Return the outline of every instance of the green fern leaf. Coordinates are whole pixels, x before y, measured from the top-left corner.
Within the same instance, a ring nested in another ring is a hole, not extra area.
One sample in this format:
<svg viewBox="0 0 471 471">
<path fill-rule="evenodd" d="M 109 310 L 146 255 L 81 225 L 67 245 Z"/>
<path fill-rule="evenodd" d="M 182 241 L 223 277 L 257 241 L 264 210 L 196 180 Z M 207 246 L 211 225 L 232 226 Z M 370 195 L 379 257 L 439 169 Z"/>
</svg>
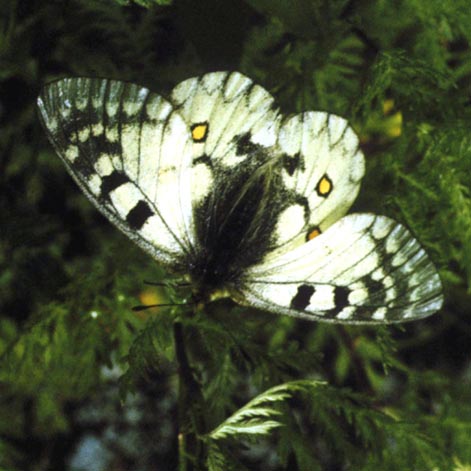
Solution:
<svg viewBox="0 0 471 471">
<path fill-rule="evenodd" d="M 277 419 L 282 414 L 274 406 L 291 398 L 295 392 L 296 392 L 323 385 L 323 382 L 311 381 L 295 381 L 276 386 L 264 392 L 253 399 L 227 419 L 210 433 L 207 437 L 213 440 L 218 440 L 231 437 L 235 438 L 243 436 L 258 435 L 258 436 L 267 435 L 274 429 L 282 426 L 284 424 Z"/>
</svg>

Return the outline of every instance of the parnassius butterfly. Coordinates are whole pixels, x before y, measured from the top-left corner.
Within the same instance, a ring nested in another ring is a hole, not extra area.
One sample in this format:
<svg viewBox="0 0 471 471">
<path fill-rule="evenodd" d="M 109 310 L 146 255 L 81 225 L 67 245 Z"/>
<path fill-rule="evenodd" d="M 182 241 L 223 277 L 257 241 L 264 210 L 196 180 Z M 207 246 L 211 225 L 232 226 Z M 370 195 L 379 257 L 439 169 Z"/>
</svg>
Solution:
<svg viewBox="0 0 471 471">
<path fill-rule="evenodd" d="M 358 139 L 344 118 L 328 113 L 311 111 L 283 117 L 269 92 L 238 72 L 215 72 L 183 81 L 165 98 L 138 85 L 106 79 L 68 78 L 47 85 L 38 99 L 40 114 L 50 139 L 72 176 L 88 197 L 106 217 L 155 259 L 189 278 L 198 296 L 208 300 L 226 294 L 239 303 L 277 313 L 315 320 L 348 323 L 374 323 L 397 322 L 422 318 L 436 312 L 442 305 L 441 283 L 435 268 L 422 248 L 405 227 L 386 217 L 367 213 L 345 215 L 358 193 L 365 166 Z"/>
</svg>

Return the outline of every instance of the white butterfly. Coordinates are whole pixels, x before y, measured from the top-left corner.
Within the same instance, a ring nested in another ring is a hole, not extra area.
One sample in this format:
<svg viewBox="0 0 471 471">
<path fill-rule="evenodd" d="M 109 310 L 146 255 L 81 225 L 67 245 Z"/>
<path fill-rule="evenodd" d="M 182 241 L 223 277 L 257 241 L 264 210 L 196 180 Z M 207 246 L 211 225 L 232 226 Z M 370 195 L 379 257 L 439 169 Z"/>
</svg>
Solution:
<svg viewBox="0 0 471 471">
<path fill-rule="evenodd" d="M 406 229 L 389 218 L 367 213 L 344 216 L 357 195 L 364 172 L 364 157 L 358 146 L 358 138 L 343 118 L 323 112 L 306 112 L 288 117 L 282 116 L 269 92 L 238 72 L 217 72 L 186 80 L 175 87 L 168 100 L 137 85 L 106 79 L 70 78 L 47 84 L 37 102 L 50 139 L 75 180 L 97 208 L 142 248 L 163 264 L 189 277 L 198 296 L 208 300 L 228 294 L 237 302 L 277 313 L 315 320 L 348 323 L 374 323 L 397 322 L 421 318 L 435 313 L 442 305 L 441 283 L 435 268 L 419 244 Z"/>
</svg>

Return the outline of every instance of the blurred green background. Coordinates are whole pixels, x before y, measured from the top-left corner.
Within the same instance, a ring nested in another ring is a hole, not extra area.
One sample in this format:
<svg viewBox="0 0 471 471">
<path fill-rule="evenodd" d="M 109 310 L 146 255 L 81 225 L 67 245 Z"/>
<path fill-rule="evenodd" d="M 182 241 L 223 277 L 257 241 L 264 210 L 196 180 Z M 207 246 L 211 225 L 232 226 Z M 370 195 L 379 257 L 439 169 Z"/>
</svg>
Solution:
<svg viewBox="0 0 471 471">
<path fill-rule="evenodd" d="M 330 389 L 310 399 L 293 397 L 280 412 L 286 426 L 255 441 L 236 437 L 221 444 L 211 469 L 305 470 L 471 470 L 471 136 L 471 10 L 467 1 L 243 0 L 40 1 L 2 0 L 0 16 L 0 471 L 163 471 L 177 469 L 176 372 L 171 331 L 175 310 L 130 311 L 133 304 L 181 300 L 185 296 L 179 290 L 150 288 L 142 280 L 168 280 L 167 274 L 97 213 L 75 185 L 48 142 L 37 117 L 36 98 L 43 83 L 65 76 L 107 77 L 140 83 L 163 95 L 182 79 L 216 70 L 240 70 L 270 91 L 287 114 L 311 109 L 332 111 L 348 119 L 359 135 L 368 168 L 354 211 L 371 211 L 391 216 L 409 227 L 435 262 L 443 281 L 446 301 L 442 311 L 429 319 L 397 327 L 340 327 L 282 318 L 221 302 L 208 307 L 207 318 L 195 318 L 188 327 L 189 355 L 209 405 L 205 412 L 213 427 L 259 393 L 281 382 L 306 378 L 327 380 Z"/>
</svg>

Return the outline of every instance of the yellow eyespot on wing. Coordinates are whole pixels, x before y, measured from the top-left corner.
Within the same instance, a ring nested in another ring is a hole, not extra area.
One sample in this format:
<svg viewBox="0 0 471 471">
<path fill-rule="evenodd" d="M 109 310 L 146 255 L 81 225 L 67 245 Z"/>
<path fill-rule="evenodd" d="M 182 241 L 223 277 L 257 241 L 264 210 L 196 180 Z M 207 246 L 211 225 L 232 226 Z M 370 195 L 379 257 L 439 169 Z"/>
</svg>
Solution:
<svg viewBox="0 0 471 471">
<path fill-rule="evenodd" d="M 191 128 L 192 138 L 194 142 L 204 142 L 206 139 L 208 134 L 209 124 L 206 122 L 202 123 L 197 123 L 192 125 Z"/>
<path fill-rule="evenodd" d="M 327 174 L 324 174 L 324 175 L 319 181 L 316 187 L 316 191 L 319 196 L 326 197 L 330 194 L 333 188 L 333 184 Z"/>
<path fill-rule="evenodd" d="M 313 239 L 321 234 L 321 231 L 319 227 L 317 226 L 313 226 L 309 231 L 306 236 L 306 240 L 307 242 Z"/>
</svg>

